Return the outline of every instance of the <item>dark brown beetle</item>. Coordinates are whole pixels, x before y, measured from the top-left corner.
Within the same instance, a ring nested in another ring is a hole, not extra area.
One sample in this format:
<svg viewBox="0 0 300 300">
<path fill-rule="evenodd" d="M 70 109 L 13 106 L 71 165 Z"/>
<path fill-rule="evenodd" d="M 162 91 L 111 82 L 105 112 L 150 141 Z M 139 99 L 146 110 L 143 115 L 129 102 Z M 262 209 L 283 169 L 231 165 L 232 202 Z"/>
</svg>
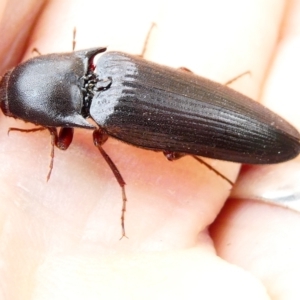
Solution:
<svg viewBox="0 0 300 300">
<path fill-rule="evenodd" d="M 67 53 L 44 55 L 33 58 L 19 65 L 5 74 L 0 83 L 0 107 L 5 115 L 33 123 L 41 127 L 31 130 L 11 129 L 23 131 L 49 130 L 52 138 L 52 158 L 55 145 L 61 149 L 66 150 L 72 141 L 73 128 L 82 128 L 94 130 L 93 138 L 95 144 L 111 168 L 122 189 L 123 200 L 122 217 L 123 236 L 125 236 L 124 217 L 126 198 L 124 186 L 125 182 L 114 164 L 102 148 L 103 143 L 111 136 L 120 140 L 138 147 L 163 152 L 170 161 L 188 154 L 198 159 L 197 155 L 229 161 L 252 164 L 268 164 L 282 162 L 293 158 L 300 153 L 300 136 L 297 130 L 277 115 L 258 103 L 228 87 L 190 73 L 156 64 L 138 57 L 118 52 L 107 52 L 100 57 L 95 68 L 93 61 L 96 54 L 104 52 L 105 47 Z M 85 118 L 92 118 L 99 127 L 90 124 Z M 215 172 L 232 184 L 227 178 L 216 171 Z M 52 169 L 52 159 L 48 179 Z M 61 128 L 59 135 L 56 127 Z"/>
</svg>

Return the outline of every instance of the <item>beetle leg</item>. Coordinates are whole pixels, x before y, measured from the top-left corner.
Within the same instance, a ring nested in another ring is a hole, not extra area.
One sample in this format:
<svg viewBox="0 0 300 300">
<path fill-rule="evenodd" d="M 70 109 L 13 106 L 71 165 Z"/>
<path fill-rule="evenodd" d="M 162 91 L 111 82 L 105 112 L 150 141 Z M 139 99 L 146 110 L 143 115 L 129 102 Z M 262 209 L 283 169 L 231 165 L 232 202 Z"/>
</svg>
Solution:
<svg viewBox="0 0 300 300">
<path fill-rule="evenodd" d="M 59 132 L 55 145 L 56 146 L 60 149 L 62 150 L 66 150 L 68 148 L 72 141 L 74 132 L 74 128 L 68 128 L 62 127 Z"/>
<path fill-rule="evenodd" d="M 109 156 L 104 150 L 102 146 L 106 141 L 108 139 L 108 135 L 100 128 L 93 131 L 93 138 L 94 144 L 98 149 L 101 154 L 109 166 L 113 173 L 122 191 L 122 198 L 123 202 L 122 206 L 121 219 L 122 233 L 121 240 L 123 237 L 127 237 L 125 233 L 125 219 L 126 205 L 127 199 L 125 191 L 125 184 L 126 184 L 120 172 L 114 163 Z"/>
<path fill-rule="evenodd" d="M 8 130 L 8 136 L 10 132 L 13 131 L 17 131 L 27 133 L 33 132 L 42 131 L 46 129 L 45 127 L 40 127 L 29 129 L 23 129 L 12 127 L 11 126 Z"/>
<path fill-rule="evenodd" d="M 173 161 L 178 159 L 186 155 L 186 154 L 170 151 L 163 151 L 164 156 L 170 161 Z"/>
<path fill-rule="evenodd" d="M 49 180 L 52 172 L 53 167 L 54 155 L 54 146 L 56 146 L 61 149 L 64 150 L 68 147 L 72 140 L 72 137 L 69 143 L 65 142 L 64 144 L 59 140 L 66 140 L 66 133 L 62 134 L 62 138 L 58 137 L 57 130 L 55 127 L 40 127 L 29 129 L 23 129 L 11 127 L 8 131 L 8 135 L 11 131 L 17 131 L 27 133 L 41 131 L 48 129 L 50 133 L 51 137 L 51 149 L 50 156 L 51 158 L 49 167 L 49 171 L 47 175 L 47 181 Z M 61 133 L 62 129 L 60 132 L 60 136 L 61 134 Z M 63 145 L 67 145 L 68 146 L 63 146 Z"/>
<path fill-rule="evenodd" d="M 66 128 L 62 127 L 59 132 L 59 135 L 57 132 L 57 128 L 55 127 L 47 127 L 50 133 L 51 139 L 51 149 L 50 156 L 51 158 L 49 167 L 49 171 L 47 177 L 47 181 L 50 179 L 53 167 L 54 161 L 54 146 L 55 146 L 62 150 L 66 150 L 72 142 L 74 129 L 72 128 Z"/>
<path fill-rule="evenodd" d="M 194 155 L 189 155 L 199 162 L 204 165 L 209 169 L 229 183 L 232 187 L 234 183 L 225 176 L 215 169 L 210 165 L 200 158 Z M 185 156 L 189 154 L 186 154 L 169 151 L 163 151 L 163 153 L 165 156 L 169 161 L 173 161 Z"/>
<path fill-rule="evenodd" d="M 50 179 L 53 167 L 54 157 L 54 147 L 57 143 L 58 139 L 57 129 L 54 127 L 48 127 L 47 129 L 49 130 L 51 138 L 51 145 L 50 160 L 49 171 L 47 177 L 47 182 Z"/>
<path fill-rule="evenodd" d="M 191 70 L 185 67 L 179 67 L 178 70 L 186 72 L 193 73 Z"/>
<path fill-rule="evenodd" d="M 40 56 L 42 55 L 38 49 L 37 48 L 33 48 L 32 50 L 32 54 L 36 53 L 39 57 Z"/>
<path fill-rule="evenodd" d="M 75 51 L 76 43 L 76 27 L 74 27 L 73 32 L 72 48 L 73 53 Z"/>
<path fill-rule="evenodd" d="M 231 185 L 231 188 L 234 184 L 234 183 L 221 173 L 215 169 L 210 165 L 205 162 L 205 161 L 198 157 L 194 155 L 192 155 L 193 158 L 202 164 L 205 165 L 208 169 L 212 171 L 218 175 L 226 181 Z"/>
<path fill-rule="evenodd" d="M 224 84 L 225 86 L 226 84 L 226 86 L 231 84 L 232 83 L 245 75 L 251 75 L 251 72 L 249 71 L 245 71 L 244 73 L 240 74 L 237 76 L 231 79 Z M 185 67 L 179 67 L 178 69 L 185 72 L 193 73 L 192 71 Z"/>
<path fill-rule="evenodd" d="M 244 77 L 242 76 L 249 74 L 247 75 L 251 75 L 251 72 L 249 71 L 247 71 L 233 78 L 225 83 L 224 85 L 227 85 L 225 86 L 229 85 L 238 79 L 242 77 Z"/>
<path fill-rule="evenodd" d="M 143 58 L 145 55 L 148 45 L 149 40 L 151 35 L 154 28 L 155 27 L 157 26 L 156 23 L 152 22 L 147 34 L 144 44 L 141 54 L 139 56 Z"/>
</svg>

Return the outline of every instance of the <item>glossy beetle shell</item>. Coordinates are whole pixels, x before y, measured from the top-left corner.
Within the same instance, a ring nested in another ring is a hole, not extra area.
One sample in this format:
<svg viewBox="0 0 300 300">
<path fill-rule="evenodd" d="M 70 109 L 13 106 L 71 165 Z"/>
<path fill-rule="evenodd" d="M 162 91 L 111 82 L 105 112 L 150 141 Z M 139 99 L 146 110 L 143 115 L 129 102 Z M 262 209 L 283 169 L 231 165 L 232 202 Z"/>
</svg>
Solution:
<svg viewBox="0 0 300 300">
<path fill-rule="evenodd" d="M 97 53 L 105 51 L 106 48 L 96 48 L 94 49 L 84 50 L 71 53 L 62 53 L 43 55 L 35 57 L 17 66 L 13 69 L 5 74 L 0 84 L 0 101 L 1 107 L 6 115 L 21 119 L 28 122 L 47 127 L 71 127 L 94 128 L 81 114 L 82 107 L 84 104 L 82 89 L 84 81 L 84 77 L 88 71 L 90 66 L 90 61 Z"/>
<path fill-rule="evenodd" d="M 98 61 L 95 72 L 91 65 L 95 55 L 106 50 L 105 48 L 94 48 L 70 53 L 52 54 L 39 56 L 19 65 L 5 74 L 0 83 L 0 106 L 5 115 L 46 127 L 80 127 L 88 129 L 96 128 L 85 119 L 90 117 L 109 135 L 132 145 L 153 150 L 198 155 L 217 159 L 250 164 L 265 164 L 282 162 L 291 159 L 300 153 L 300 135 L 296 129 L 277 115 L 258 103 L 226 86 L 211 81 L 188 72 L 178 70 L 150 62 L 138 57 L 119 52 L 109 52 L 102 55 Z M 93 79 L 89 88 L 90 104 L 86 105 L 83 91 L 86 85 L 87 75 L 92 75 Z"/>
<path fill-rule="evenodd" d="M 102 55 L 97 64 L 96 71 L 99 79 L 112 78 L 112 84 L 107 90 L 99 92 L 94 96 L 90 110 L 90 115 L 97 124 L 106 130 L 108 134 L 127 143 L 147 149 L 176 152 L 198 155 L 218 159 L 243 163 L 256 164 L 276 163 L 288 160 L 298 155 L 300 148 L 299 144 L 300 136 L 296 129 L 276 114 L 258 103 L 228 87 L 184 71 L 177 70 L 150 62 L 138 57 L 118 52 L 109 52 Z"/>
</svg>

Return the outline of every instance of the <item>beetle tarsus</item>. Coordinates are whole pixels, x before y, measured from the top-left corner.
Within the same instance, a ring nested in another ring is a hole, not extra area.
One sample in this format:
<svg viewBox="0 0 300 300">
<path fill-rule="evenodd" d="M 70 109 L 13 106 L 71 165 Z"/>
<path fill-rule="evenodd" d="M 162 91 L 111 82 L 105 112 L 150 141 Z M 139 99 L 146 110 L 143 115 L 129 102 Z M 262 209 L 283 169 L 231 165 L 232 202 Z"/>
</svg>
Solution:
<svg viewBox="0 0 300 300">
<path fill-rule="evenodd" d="M 126 236 L 125 229 L 125 216 L 126 208 L 127 198 L 125 192 L 125 186 L 123 186 L 125 185 L 121 186 L 122 192 L 122 198 L 123 202 L 122 207 L 121 219 L 122 235 L 120 239 L 120 240 L 124 238 L 129 238 Z"/>
</svg>

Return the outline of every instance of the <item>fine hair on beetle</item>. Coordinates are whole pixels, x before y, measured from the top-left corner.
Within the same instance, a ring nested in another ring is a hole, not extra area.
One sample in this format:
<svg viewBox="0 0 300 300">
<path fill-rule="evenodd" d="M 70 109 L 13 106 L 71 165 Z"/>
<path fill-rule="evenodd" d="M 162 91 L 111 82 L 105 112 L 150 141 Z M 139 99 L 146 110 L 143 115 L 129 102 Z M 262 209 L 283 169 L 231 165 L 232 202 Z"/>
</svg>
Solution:
<svg viewBox="0 0 300 300">
<path fill-rule="evenodd" d="M 231 185 L 234 183 L 202 160 L 199 156 L 228 161 L 251 164 L 271 164 L 289 160 L 300 154 L 300 135 L 294 127 L 273 112 L 244 95 L 228 87 L 181 69 L 175 69 L 148 61 L 140 57 L 120 52 L 106 52 L 105 46 L 66 53 L 58 53 L 36 56 L 8 71 L 2 78 L 0 84 L 0 107 L 4 115 L 33 123 L 39 127 L 31 129 L 10 128 L 9 131 L 33 132 L 47 129 L 51 137 L 51 159 L 47 181 L 50 177 L 53 166 L 55 146 L 65 151 L 71 144 L 75 128 L 93 130 L 93 142 L 112 171 L 121 188 L 123 201 L 121 219 L 122 237 L 126 236 L 124 221 L 126 206 L 125 182 L 117 167 L 102 147 L 110 136 L 131 145 L 149 150 L 160 151 L 171 161 L 189 155 L 206 166 Z M 98 53 L 103 53 L 94 65 L 94 58 Z M 89 123 L 86 119 L 92 119 L 96 125 Z M 75 47 L 75 32 L 74 30 L 73 51 Z"/>
</svg>

